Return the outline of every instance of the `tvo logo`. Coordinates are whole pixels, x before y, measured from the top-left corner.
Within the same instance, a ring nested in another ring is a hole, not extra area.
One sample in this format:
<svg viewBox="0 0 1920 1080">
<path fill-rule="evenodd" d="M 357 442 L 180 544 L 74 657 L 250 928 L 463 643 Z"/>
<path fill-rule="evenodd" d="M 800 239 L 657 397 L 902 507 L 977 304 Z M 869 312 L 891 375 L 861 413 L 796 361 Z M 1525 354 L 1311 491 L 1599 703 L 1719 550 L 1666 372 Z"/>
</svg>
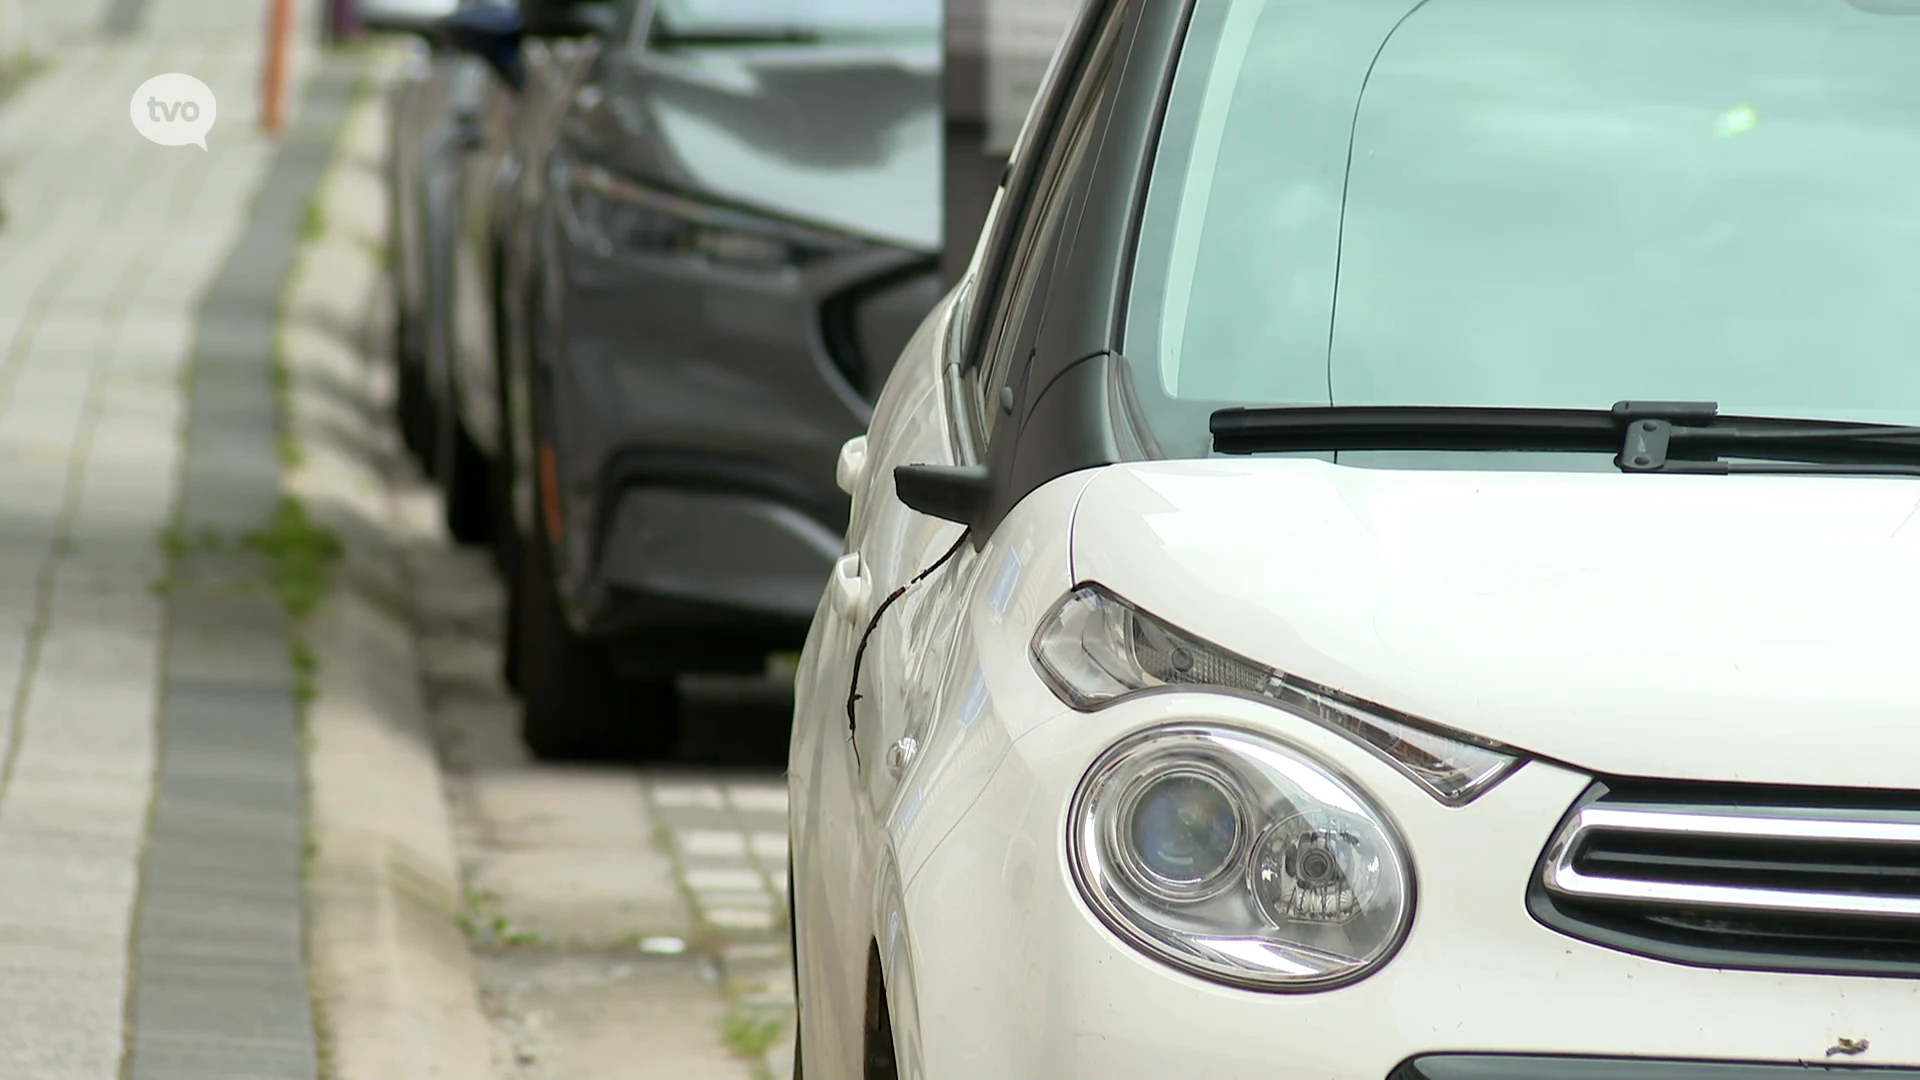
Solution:
<svg viewBox="0 0 1920 1080">
<path fill-rule="evenodd" d="M 148 78 L 135 92 L 130 103 L 130 119 L 137 132 L 150 141 L 163 146 L 198 146 L 203 151 L 207 150 L 206 137 L 216 121 L 217 105 L 213 92 L 204 82 L 190 75 L 171 73 Z"/>
</svg>

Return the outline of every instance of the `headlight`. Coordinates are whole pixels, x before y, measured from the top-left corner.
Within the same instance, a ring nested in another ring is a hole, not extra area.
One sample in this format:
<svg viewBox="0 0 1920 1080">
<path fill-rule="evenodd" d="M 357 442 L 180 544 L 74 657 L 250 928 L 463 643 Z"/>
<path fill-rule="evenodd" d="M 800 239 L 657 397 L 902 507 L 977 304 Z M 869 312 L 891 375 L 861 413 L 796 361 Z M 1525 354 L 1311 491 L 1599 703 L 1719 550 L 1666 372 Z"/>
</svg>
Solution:
<svg viewBox="0 0 1920 1080">
<path fill-rule="evenodd" d="M 1256 694 L 1295 714 L 1344 735 L 1377 754 L 1445 804 L 1463 805 L 1492 787 L 1522 761 L 1519 755 L 1505 746 L 1415 719 L 1264 666 L 1179 630 L 1094 585 L 1083 585 L 1070 593 L 1038 627 L 1031 649 L 1038 672 L 1062 701 L 1081 711 L 1094 711 L 1141 692 L 1172 685 Z"/>
<path fill-rule="evenodd" d="M 604 257 L 619 254 L 685 257 L 744 271 L 783 271 L 802 267 L 832 255 L 853 251 L 866 245 L 857 239 L 695 201 L 633 183 L 594 166 L 555 166 L 570 225 L 594 251 Z"/>
<path fill-rule="evenodd" d="M 1358 979 L 1388 959 L 1404 940 L 1412 915 L 1413 879 L 1401 844 L 1388 820 L 1341 777 L 1307 757 L 1261 736 L 1232 728 L 1191 723 L 1149 729 L 1115 745 L 1092 767 L 1075 798 L 1069 844 L 1076 882 L 1103 923 L 1151 955 L 1197 975 L 1255 990 L 1321 990 Z"/>
</svg>

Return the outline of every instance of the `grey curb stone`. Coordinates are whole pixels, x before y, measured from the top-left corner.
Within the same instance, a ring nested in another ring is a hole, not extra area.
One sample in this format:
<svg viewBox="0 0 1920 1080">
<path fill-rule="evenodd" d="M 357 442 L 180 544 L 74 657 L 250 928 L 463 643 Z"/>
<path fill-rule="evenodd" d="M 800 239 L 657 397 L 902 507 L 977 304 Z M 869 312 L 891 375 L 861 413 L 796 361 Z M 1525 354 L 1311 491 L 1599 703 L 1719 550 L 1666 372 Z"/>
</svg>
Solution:
<svg viewBox="0 0 1920 1080">
<path fill-rule="evenodd" d="M 300 872 L 304 841 L 301 743 L 285 616 L 269 590 L 233 588 L 233 580 L 259 576 L 245 553 L 205 553 L 178 564 L 168 603 L 168 652 L 161 710 L 158 782 L 134 930 L 134 983 L 130 996 L 130 1080 L 314 1080 L 319 1070 L 306 972 Z M 294 268 L 302 213 L 330 161 L 334 140 L 357 85 L 357 64 L 332 59 L 313 76 L 297 120 L 276 155 L 238 241 L 206 295 L 193 354 L 178 527 L 190 537 L 211 530 L 231 536 L 257 527 L 271 515 L 281 496 L 273 360 L 280 289 Z M 145 0 L 117 0 L 107 9 L 106 30 L 127 34 L 144 20 Z"/>
</svg>

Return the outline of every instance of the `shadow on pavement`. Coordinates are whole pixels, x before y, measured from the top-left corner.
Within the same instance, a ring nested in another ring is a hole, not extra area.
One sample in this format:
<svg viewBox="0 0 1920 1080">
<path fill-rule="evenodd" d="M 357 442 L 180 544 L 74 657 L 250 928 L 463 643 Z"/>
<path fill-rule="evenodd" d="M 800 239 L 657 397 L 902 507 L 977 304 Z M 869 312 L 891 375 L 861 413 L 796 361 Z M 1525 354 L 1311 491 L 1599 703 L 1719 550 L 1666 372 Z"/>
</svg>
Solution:
<svg viewBox="0 0 1920 1080">
<path fill-rule="evenodd" d="M 489 557 L 482 551 L 437 549 L 409 553 L 416 618 L 422 644 L 425 683 L 430 705 L 442 716 L 459 716 L 458 730 L 472 749 L 487 751 L 458 765 L 479 770 L 524 767 L 526 757 L 517 740 L 518 704 L 501 682 L 499 637 L 503 599 Z M 785 770 L 792 711 L 791 682 L 766 678 L 703 678 L 683 680 L 682 739 L 672 761 L 648 763 L 654 771 L 748 771 L 761 775 Z"/>
</svg>

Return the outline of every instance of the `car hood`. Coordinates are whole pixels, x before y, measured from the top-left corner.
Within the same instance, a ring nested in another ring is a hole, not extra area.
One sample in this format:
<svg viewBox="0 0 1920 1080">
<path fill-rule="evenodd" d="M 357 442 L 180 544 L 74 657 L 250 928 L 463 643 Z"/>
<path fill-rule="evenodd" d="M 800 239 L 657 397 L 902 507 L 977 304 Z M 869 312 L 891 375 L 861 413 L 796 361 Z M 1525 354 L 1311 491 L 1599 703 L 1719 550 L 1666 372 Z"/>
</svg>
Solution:
<svg viewBox="0 0 1920 1080">
<path fill-rule="evenodd" d="M 627 171 L 752 207 L 932 254 L 941 243 L 939 46 L 931 43 L 888 45 L 737 46 L 646 54 L 630 71 L 609 81 L 609 112 L 620 133 L 612 139 Z"/>
<path fill-rule="evenodd" d="M 1860 787 L 1912 788 L 1920 749 L 1920 482 L 1874 478 L 1727 477 L 1361 469 L 1316 461 L 1259 459 L 1123 465 L 1108 468 L 1087 487 L 1073 521 L 1073 570 L 1198 636 L 1276 668 L 1436 722 L 1601 774 Z"/>
</svg>

